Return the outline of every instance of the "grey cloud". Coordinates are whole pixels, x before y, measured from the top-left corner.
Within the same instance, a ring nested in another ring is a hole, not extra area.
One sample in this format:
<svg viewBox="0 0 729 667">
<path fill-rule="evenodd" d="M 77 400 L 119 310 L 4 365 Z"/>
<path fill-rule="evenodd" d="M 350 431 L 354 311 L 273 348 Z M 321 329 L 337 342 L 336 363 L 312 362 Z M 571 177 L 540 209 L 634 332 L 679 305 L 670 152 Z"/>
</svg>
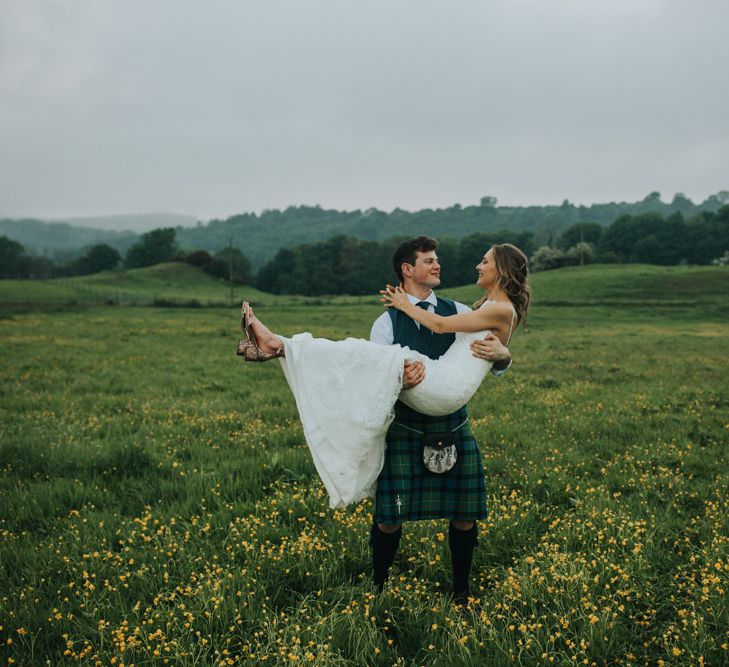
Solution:
<svg viewBox="0 0 729 667">
<path fill-rule="evenodd" d="M 729 95 L 726 84 L 729 55 L 722 45 L 729 4 L 712 0 L 690 3 L 655 0 L 520 2 L 381 0 L 365 3 L 336 0 L 253 2 L 33 2 L 9 0 L 0 5 L 0 215 L 73 215 L 167 210 L 207 217 L 308 202 L 341 208 L 415 208 L 474 202 L 485 193 L 512 204 L 635 199 L 656 188 L 668 196 L 679 190 L 697 199 L 729 186 Z"/>
</svg>

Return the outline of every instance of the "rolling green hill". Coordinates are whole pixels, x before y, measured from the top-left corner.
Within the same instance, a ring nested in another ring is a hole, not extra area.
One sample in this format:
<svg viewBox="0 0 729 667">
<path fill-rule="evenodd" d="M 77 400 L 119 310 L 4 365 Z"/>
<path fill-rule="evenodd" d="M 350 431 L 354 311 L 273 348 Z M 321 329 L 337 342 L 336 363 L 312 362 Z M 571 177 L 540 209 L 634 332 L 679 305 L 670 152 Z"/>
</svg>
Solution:
<svg viewBox="0 0 729 667">
<path fill-rule="evenodd" d="M 585 306 L 613 308 L 697 308 L 711 316 L 729 314 L 729 267 L 663 267 L 648 265 L 627 264 L 623 265 L 596 265 L 566 268 L 532 274 L 533 308 L 565 306 Z M 198 268 L 182 263 L 168 263 L 142 269 L 110 271 L 89 276 L 47 280 L 0 280 L 0 304 L 7 306 L 24 304 L 30 306 L 76 304 L 81 305 L 110 304 L 131 305 L 188 305 L 192 306 L 229 305 L 230 293 L 227 286 Z M 232 301 L 237 304 L 244 298 L 262 306 L 307 306 L 320 304 L 353 303 L 378 305 L 377 295 L 357 297 L 305 297 L 268 294 L 247 286 L 235 286 Z M 441 294 L 469 304 L 480 298 L 480 291 L 474 284 L 442 290 Z"/>
<path fill-rule="evenodd" d="M 60 304 L 69 303 L 82 304 L 111 303 L 125 305 L 137 304 L 143 305 L 155 302 L 162 303 L 200 305 L 225 304 L 229 302 L 230 292 L 228 286 L 196 267 L 183 263 L 172 262 L 140 269 L 106 271 L 94 275 L 60 279 L 38 280 L 0 280 L 0 304 Z M 244 294 L 255 300 L 261 293 L 254 289 L 237 285 L 234 289 L 234 300 L 238 300 Z"/>
<path fill-rule="evenodd" d="M 702 303 L 725 301 L 729 302 L 729 268 L 720 266 L 702 267 L 672 266 L 668 267 L 638 264 L 612 264 L 568 267 L 532 274 L 530 280 L 533 291 L 533 306 L 566 305 L 608 305 L 612 303 L 649 305 L 653 303 L 660 305 Z M 443 290 L 446 295 L 467 303 L 478 299 L 480 290 L 475 285 Z"/>
</svg>

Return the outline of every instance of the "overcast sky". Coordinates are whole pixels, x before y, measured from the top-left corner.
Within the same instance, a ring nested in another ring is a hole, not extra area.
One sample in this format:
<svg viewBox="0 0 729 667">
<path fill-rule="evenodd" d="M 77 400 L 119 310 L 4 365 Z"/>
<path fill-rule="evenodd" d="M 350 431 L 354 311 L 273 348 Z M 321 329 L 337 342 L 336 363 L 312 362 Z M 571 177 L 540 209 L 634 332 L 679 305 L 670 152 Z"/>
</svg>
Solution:
<svg viewBox="0 0 729 667">
<path fill-rule="evenodd" d="M 208 218 L 301 204 L 346 209 L 377 207 L 386 210 L 474 204 L 484 195 L 495 195 L 502 205 L 634 201 L 657 189 L 667 201 L 679 190 L 696 201 L 729 186 L 729 2 L 725 0 L 439 0 L 199 0 L 0 0 L 0 216 L 67 216 L 168 211 Z"/>
</svg>

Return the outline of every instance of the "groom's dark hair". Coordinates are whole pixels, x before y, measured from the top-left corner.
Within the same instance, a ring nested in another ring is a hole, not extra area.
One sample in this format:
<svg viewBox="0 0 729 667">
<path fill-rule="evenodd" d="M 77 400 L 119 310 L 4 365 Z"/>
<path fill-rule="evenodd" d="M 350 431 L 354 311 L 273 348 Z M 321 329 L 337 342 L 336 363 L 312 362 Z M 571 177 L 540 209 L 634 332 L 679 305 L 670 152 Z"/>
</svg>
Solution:
<svg viewBox="0 0 729 667">
<path fill-rule="evenodd" d="M 414 265 L 416 261 L 418 252 L 428 252 L 436 250 L 438 246 L 438 242 L 432 238 L 424 236 L 419 237 L 407 240 L 399 244 L 395 250 L 392 259 L 393 267 L 394 271 L 401 283 L 403 282 L 402 265 L 404 263 Z"/>
</svg>

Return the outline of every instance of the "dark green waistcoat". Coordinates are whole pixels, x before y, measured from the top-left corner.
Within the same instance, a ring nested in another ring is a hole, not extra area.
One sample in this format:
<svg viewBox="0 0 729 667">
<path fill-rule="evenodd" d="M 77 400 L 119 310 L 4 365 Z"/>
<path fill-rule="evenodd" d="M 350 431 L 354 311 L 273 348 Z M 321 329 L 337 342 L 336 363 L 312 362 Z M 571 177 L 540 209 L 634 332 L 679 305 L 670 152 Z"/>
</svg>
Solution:
<svg viewBox="0 0 729 667">
<path fill-rule="evenodd" d="M 392 321 L 394 337 L 393 343 L 406 346 L 427 356 L 432 359 L 437 359 L 447 351 L 455 340 L 455 333 L 434 334 L 424 326 L 418 327 L 414 320 L 393 308 L 388 311 Z M 399 401 L 395 404 L 395 421 L 410 424 L 419 423 L 426 426 L 429 420 L 443 421 L 449 417 L 432 418 L 417 412 Z M 448 299 L 436 297 L 437 302 L 434 313 L 444 316 L 449 316 L 458 313 L 455 303 Z M 463 420 L 467 418 L 466 406 L 449 416 Z"/>
</svg>

